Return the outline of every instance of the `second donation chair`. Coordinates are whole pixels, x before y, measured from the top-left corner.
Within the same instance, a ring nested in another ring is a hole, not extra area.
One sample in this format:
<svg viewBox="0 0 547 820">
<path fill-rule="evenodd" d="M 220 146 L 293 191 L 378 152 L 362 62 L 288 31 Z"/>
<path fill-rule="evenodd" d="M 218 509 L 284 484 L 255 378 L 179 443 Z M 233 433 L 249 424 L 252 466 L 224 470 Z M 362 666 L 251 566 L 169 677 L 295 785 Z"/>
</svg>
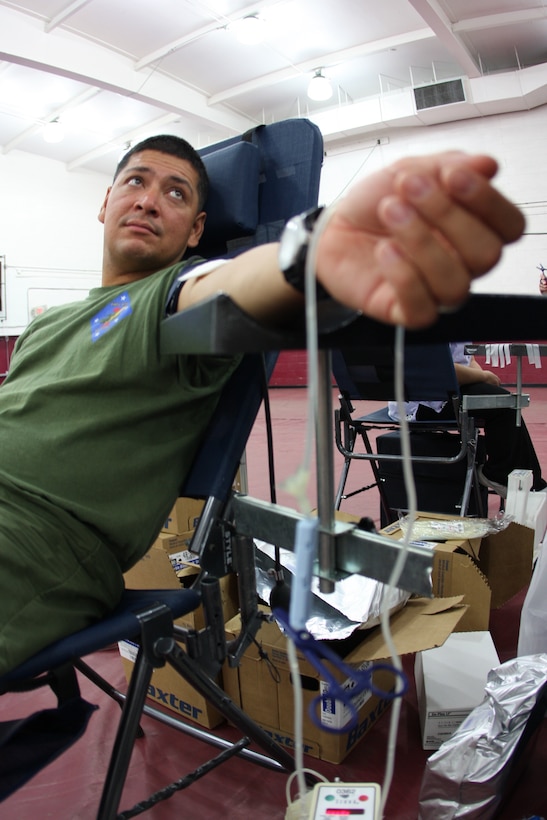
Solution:
<svg viewBox="0 0 547 820">
<path fill-rule="evenodd" d="M 344 499 L 376 487 L 380 500 L 380 519 L 382 527 L 395 520 L 399 512 L 404 512 L 407 504 L 403 478 L 399 424 L 388 416 L 387 401 L 395 399 L 394 372 L 394 347 L 385 345 L 376 347 L 369 346 L 358 351 L 336 350 L 333 354 L 333 372 L 338 387 L 340 407 L 335 410 L 335 439 L 338 450 L 345 457 L 336 495 L 336 505 L 338 509 Z M 478 484 L 477 470 L 482 451 L 480 434 L 474 421 L 462 406 L 453 362 L 448 344 L 405 344 L 404 401 L 447 401 L 455 405 L 455 421 L 411 422 L 410 427 L 412 464 L 420 510 L 465 515 L 483 515 L 486 508 L 486 490 Z M 351 465 L 355 460 L 368 461 L 372 471 L 374 482 L 346 493 L 346 486 Z M 362 415 L 356 415 L 353 401 L 383 401 L 384 407 Z M 360 439 L 365 449 L 355 447 Z"/>
</svg>

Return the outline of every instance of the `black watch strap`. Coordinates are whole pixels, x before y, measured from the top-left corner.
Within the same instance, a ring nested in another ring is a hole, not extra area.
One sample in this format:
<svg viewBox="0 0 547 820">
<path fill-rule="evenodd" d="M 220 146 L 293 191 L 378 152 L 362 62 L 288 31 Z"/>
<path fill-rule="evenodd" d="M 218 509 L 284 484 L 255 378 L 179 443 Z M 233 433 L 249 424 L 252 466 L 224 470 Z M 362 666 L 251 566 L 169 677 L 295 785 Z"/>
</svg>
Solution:
<svg viewBox="0 0 547 820">
<path fill-rule="evenodd" d="M 310 240 L 315 224 L 323 210 L 322 206 L 311 209 L 289 219 L 280 237 L 279 256 L 278 256 L 280 268 L 287 282 L 301 293 L 305 293 L 305 275 L 307 254 Z M 328 293 L 317 283 L 317 298 L 328 298 Z"/>
</svg>

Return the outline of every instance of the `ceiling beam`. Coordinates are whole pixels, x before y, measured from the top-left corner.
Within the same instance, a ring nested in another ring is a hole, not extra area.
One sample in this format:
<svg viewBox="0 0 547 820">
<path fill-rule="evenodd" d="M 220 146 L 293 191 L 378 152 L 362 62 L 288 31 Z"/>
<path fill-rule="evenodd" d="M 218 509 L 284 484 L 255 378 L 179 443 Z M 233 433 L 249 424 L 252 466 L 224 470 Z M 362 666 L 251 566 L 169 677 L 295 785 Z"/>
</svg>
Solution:
<svg viewBox="0 0 547 820">
<path fill-rule="evenodd" d="M 468 32 L 516 25 L 522 23 L 532 22 L 535 20 L 545 20 L 547 17 L 547 8 L 543 6 L 538 8 L 530 8 L 501 13 L 495 13 L 479 17 L 466 18 L 454 23 L 452 27 L 454 32 Z"/>
<path fill-rule="evenodd" d="M 67 19 L 82 7 L 88 4 L 92 0 L 75 0 L 67 5 L 64 9 L 59 12 L 45 24 L 45 32 L 49 33 L 62 24 Z"/>
<path fill-rule="evenodd" d="M 163 116 L 118 137 L 115 142 L 111 142 L 105 143 L 90 151 L 72 160 L 66 164 L 67 170 L 71 171 L 86 164 L 88 162 L 109 153 L 115 149 L 120 150 L 120 145 L 125 143 L 137 141 L 149 134 L 151 130 L 155 130 L 176 121 L 180 117 L 175 114 L 167 114 Z"/>
<path fill-rule="evenodd" d="M 89 88 L 65 103 L 47 115 L 47 122 L 51 122 L 62 115 L 65 112 L 85 102 L 100 93 L 99 88 Z M 20 144 L 28 137 L 33 135 L 43 128 L 46 121 L 39 121 L 24 130 L 14 137 L 2 147 L 2 153 L 6 154 L 15 148 Z"/>
<path fill-rule="evenodd" d="M 453 55 L 455 59 L 461 66 L 465 74 L 471 78 L 481 76 L 480 67 L 464 44 L 460 37 L 454 30 L 454 26 L 441 7 L 437 0 L 409 0 L 410 4 L 431 28 L 439 40 Z"/>
<path fill-rule="evenodd" d="M 254 4 L 229 15 L 220 15 L 212 22 L 193 31 L 189 34 L 177 39 L 146 55 L 136 62 L 134 66 L 136 70 L 140 69 L 156 62 L 168 55 L 212 32 L 225 27 L 229 24 L 245 17 L 258 14 L 263 8 L 272 6 L 271 0 L 258 0 Z M 211 13 L 210 9 L 206 10 Z"/>
<path fill-rule="evenodd" d="M 230 88 L 211 96 L 209 100 L 210 106 L 225 102 L 242 94 L 256 90 L 260 88 L 274 85 L 304 74 L 311 73 L 320 68 L 326 69 L 345 62 L 434 37 L 433 31 L 429 27 L 362 44 L 335 52 L 326 53 L 318 57 L 256 78 L 250 81 Z"/>
<path fill-rule="evenodd" d="M 28 16 L 0 7 L 0 59 L 67 78 L 115 93 L 134 98 L 172 113 L 187 114 L 202 120 L 205 125 L 213 124 L 234 134 L 240 133 L 255 125 L 254 121 L 224 107 L 213 108 L 205 95 L 181 82 L 153 70 L 137 73 L 128 57 L 66 32 L 60 37 L 55 32 L 47 35 L 35 20 L 30 21 Z"/>
</svg>

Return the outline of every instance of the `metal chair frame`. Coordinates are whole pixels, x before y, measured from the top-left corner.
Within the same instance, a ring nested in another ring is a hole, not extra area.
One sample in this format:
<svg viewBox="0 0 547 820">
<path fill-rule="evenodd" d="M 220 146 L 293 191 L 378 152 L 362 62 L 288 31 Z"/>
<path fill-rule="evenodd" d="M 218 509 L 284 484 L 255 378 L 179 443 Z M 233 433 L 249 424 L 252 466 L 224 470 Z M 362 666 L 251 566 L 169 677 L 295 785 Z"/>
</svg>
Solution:
<svg viewBox="0 0 547 820">
<path fill-rule="evenodd" d="M 388 416 L 387 407 L 356 417 L 352 399 L 390 400 L 394 398 L 393 371 L 393 347 L 362 349 L 347 360 L 343 351 L 339 351 L 333 359 L 334 376 L 340 388 L 339 405 L 334 414 L 335 443 L 344 460 L 335 498 L 335 506 L 338 510 L 343 500 L 377 487 L 382 511 L 386 521 L 393 521 L 396 513 L 391 509 L 385 487 L 379 473 L 380 461 L 402 461 L 401 455 L 381 453 L 374 449 L 369 434 L 376 430 L 397 431 L 401 426 Z M 409 424 L 410 431 L 451 433 L 460 442 L 453 456 L 430 456 L 412 455 L 411 460 L 416 463 L 447 464 L 466 462 L 465 478 L 458 507 L 460 516 L 467 515 L 472 490 L 479 516 L 484 512 L 480 495 L 477 471 L 477 458 L 479 434 L 478 426 L 460 397 L 453 363 L 447 344 L 426 346 L 418 345 L 407 346 L 405 353 L 405 391 L 407 400 L 437 400 L 450 402 L 454 405 L 455 420 L 413 422 Z M 374 482 L 346 494 L 345 489 L 350 468 L 354 460 L 367 460 L 371 466 Z M 363 443 L 364 451 L 354 449 L 360 437 Z"/>
</svg>

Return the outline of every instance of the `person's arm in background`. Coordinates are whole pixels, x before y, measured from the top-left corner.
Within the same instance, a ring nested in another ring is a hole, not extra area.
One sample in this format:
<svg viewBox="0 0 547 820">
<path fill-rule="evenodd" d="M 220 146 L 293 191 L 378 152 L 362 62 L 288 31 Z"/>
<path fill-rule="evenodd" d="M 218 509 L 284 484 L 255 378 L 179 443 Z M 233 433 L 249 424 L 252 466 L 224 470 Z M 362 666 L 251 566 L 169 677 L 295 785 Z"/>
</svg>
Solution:
<svg viewBox="0 0 547 820">
<path fill-rule="evenodd" d="M 494 372 L 482 369 L 474 357 L 471 357 L 469 365 L 459 364 L 454 364 L 457 380 L 460 385 L 470 384 L 484 382 L 497 386 L 501 384 L 499 377 Z"/>
<path fill-rule="evenodd" d="M 429 157 L 418 157 L 402 160 L 356 183 L 338 204 L 318 243 L 317 279 L 334 299 L 375 319 L 412 328 L 424 327 L 435 321 L 442 306 L 458 306 L 467 298 L 472 280 L 484 274 L 498 262 L 504 246 L 520 237 L 524 229 L 524 219 L 520 211 L 490 184 L 498 168 L 493 158 L 450 152 Z M 225 291 L 244 310 L 262 322 L 275 325 L 302 320 L 303 296 L 285 281 L 277 262 L 277 244 L 268 244 L 248 251 L 204 276 L 191 280 L 182 288 L 178 304 L 179 311 L 219 291 Z"/>
</svg>

